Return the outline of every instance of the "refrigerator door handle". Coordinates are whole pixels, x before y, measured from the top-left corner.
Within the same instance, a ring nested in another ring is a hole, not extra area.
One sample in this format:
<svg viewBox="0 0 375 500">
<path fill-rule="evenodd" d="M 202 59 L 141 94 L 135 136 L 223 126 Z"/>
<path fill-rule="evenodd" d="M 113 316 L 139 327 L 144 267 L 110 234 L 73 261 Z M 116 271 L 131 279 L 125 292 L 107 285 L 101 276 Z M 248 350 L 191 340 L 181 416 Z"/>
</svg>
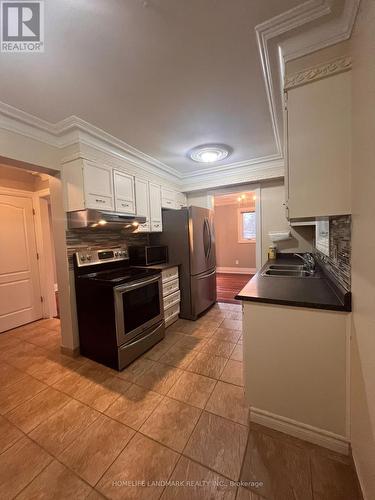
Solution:
<svg viewBox="0 0 375 500">
<path fill-rule="evenodd" d="M 214 270 L 208 274 L 201 276 L 197 277 L 198 280 L 201 280 L 211 276 L 215 274 L 216 273 L 216 269 Z"/>
<path fill-rule="evenodd" d="M 207 224 L 209 239 L 209 245 L 207 259 L 210 257 L 212 248 L 212 236 L 210 224 L 209 220 L 207 218 Z"/>
<path fill-rule="evenodd" d="M 207 218 L 204 218 L 203 231 L 203 240 L 204 248 L 205 258 L 208 259 L 209 253 L 209 241 L 207 241 L 207 238 L 211 237 L 209 235 L 208 221 Z"/>
</svg>

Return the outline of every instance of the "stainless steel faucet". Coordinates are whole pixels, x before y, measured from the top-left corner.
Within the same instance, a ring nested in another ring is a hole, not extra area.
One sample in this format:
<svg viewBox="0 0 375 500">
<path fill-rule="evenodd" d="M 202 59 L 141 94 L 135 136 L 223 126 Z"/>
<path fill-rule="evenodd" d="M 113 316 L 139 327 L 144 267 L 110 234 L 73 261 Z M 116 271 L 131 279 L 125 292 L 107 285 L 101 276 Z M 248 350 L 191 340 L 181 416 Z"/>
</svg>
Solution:
<svg viewBox="0 0 375 500">
<path fill-rule="evenodd" d="M 305 266 L 306 266 L 306 269 L 312 273 L 315 271 L 316 262 L 312 254 L 311 253 L 307 253 L 303 254 L 294 253 L 294 255 L 298 257 L 303 261 Z"/>
</svg>

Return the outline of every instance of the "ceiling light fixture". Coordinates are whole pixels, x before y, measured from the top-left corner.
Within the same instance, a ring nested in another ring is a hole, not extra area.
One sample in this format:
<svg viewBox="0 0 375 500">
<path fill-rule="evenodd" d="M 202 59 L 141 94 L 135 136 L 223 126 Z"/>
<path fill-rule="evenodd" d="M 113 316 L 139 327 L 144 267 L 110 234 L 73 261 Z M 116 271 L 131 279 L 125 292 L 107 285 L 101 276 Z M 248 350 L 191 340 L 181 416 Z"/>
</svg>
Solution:
<svg viewBox="0 0 375 500">
<path fill-rule="evenodd" d="M 232 147 L 222 144 L 205 144 L 192 148 L 186 155 L 192 160 L 199 163 L 212 163 L 216 162 L 221 161 L 229 157 L 233 151 Z"/>
</svg>

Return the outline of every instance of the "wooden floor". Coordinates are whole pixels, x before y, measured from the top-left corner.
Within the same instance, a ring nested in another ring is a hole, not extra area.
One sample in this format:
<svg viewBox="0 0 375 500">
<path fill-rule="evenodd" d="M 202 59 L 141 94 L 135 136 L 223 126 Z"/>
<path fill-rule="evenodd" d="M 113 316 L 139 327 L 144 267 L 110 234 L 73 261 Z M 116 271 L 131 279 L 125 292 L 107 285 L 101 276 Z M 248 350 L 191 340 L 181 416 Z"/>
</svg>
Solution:
<svg viewBox="0 0 375 500">
<path fill-rule="evenodd" d="M 244 287 L 254 274 L 237 274 L 221 273 L 217 273 L 217 302 L 234 303 L 238 303 L 240 302 L 234 299 L 235 295 Z"/>
</svg>

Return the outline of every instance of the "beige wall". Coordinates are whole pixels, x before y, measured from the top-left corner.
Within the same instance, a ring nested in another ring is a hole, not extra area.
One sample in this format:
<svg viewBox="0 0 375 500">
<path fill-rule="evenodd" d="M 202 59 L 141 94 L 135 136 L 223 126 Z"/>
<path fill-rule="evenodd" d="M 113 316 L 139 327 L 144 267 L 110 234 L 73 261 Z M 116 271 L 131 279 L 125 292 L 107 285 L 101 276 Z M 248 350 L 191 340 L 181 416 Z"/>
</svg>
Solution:
<svg viewBox="0 0 375 500">
<path fill-rule="evenodd" d="M 375 498 L 375 268 L 373 264 L 373 257 L 375 250 L 374 220 L 375 216 L 375 106 L 375 0 L 362 0 L 352 39 L 353 68 L 352 74 L 353 123 L 352 192 L 353 217 L 352 222 L 352 272 L 353 318 L 351 362 L 351 434 L 353 454 L 364 493 L 367 499 Z"/>
<path fill-rule="evenodd" d="M 215 223 L 216 245 L 216 262 L 218 267 L 230 267 L 249 268 L 254 269 L 256 266 L 256 247 L 255 242 L 243 243 L 238 243 L 238 204 L 215 206 Z M 238 259 L 238 265 L 236 262 Z"/>
</svg>

